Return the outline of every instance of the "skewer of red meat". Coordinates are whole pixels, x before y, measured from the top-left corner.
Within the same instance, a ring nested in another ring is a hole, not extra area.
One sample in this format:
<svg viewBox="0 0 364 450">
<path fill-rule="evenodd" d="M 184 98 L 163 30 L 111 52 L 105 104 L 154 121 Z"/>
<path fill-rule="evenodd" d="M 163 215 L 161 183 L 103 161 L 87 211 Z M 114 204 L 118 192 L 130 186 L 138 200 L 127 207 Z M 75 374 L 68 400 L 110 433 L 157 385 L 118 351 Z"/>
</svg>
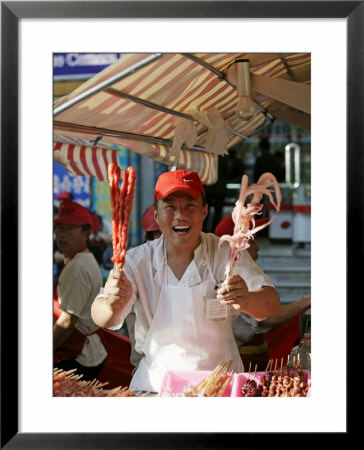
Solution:
<svg viewBox="0 0 364 450">
<path fill-rule="evenodd" d="M 124 265 L 127 247 L 128 229 L 128 224 L 133 202 L 136 176 L 135 171 L 131 166 L 124 170 L 122 184 L 119 190 L 119 184 L 121 176 L 121 171 L 120 167 L 112 163 L 108 167 L 108 175 L 110 190 L 111 207 L 112 231 L 113 255 L 111 259 L 115 264 L 116 269 L 120 271 Z"/>
</svg>

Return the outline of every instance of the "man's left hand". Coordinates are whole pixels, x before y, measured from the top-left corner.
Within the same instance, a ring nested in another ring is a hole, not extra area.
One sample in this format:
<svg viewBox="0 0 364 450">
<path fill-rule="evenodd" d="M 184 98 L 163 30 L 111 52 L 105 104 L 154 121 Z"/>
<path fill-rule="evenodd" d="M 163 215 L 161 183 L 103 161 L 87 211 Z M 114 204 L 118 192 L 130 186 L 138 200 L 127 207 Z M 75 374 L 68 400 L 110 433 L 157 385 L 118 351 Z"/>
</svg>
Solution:
<svg viewBox="0 0 364 450">
<path fill-rule="evenodd" d="M 221 302 L 221 304 L 231 305 L 235 309 L 240 309 L 241 302 L 245 300 L 249 292 L 248 288 L 245 282 L 240 275 L 232 275 L 226 279 L 221 287 L 217 292 L 217 297 Z"/>
</svg>

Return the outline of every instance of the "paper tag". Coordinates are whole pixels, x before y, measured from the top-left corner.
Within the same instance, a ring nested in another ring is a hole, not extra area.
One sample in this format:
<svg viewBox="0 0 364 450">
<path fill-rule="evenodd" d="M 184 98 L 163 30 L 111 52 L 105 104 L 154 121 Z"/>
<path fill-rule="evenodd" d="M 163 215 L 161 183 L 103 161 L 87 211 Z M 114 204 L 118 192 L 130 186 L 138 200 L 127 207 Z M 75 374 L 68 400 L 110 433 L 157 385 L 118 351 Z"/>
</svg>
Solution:
<svg viewBox="0 0 364 450">
<path fill-rule="evenodd" d="M 204 298 L 205 306 L 205 316 L 206 320 L 223 319 L 228 317 L 228 310 L 227 305 L 220 304 L 220 300 L 219 300 L 215 298 L 207 297 Z"/>
</svg>

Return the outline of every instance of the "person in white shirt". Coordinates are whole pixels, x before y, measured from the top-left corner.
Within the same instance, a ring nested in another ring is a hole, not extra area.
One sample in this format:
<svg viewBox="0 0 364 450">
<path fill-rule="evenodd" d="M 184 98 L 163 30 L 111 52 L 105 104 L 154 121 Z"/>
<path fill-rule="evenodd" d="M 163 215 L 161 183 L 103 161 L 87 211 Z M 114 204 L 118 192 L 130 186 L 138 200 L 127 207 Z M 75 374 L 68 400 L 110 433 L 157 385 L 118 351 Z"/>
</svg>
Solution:
<svg viewBox="0 0 364 450">
<path fill-rule="evenodd" d="M 155 219 L 162 233 L 160 238 L 128 250 L 123 271 L 111 270 L 104 288 L 92 303 L 91 314 L 95 324 L 104 327 L 120 327 L 133 306 L 136 314 L 135 329 L 136 350 L 144 354 L 129 386 L 145 391 L 156 392 L 160 391 L 165 373 L 170 370 L 212 370 L 224 360 L 231 360 L 235 371 L 241 373 L 244 369 L 232 331 L 232 322 L 241 310 L 261 320 L 280 311 L 279 295 L 270 279 L 245 250 L 241 254 L 234 274 L 226 279 L 224 273 L 230 250 L 229 244 L 225 242 L 219 247 L 219 239 L 215 234 L 202 232 L 203 223 L 208 211 L 204 188 L 196 172 L 178 170 L 161 174 L 155 188 Z"/>
<path fill-rule="evenodd" d="M 54 330 L 53 334 L 54 354 L 54 366 L 59 369 L 68 370 L 76 368 L 78 374 L 83 374 L 83 380 L 96 378 L 103 366 L 107 353 L 99 335 L 100 329 L 91 319 L 91 305 L 102 284 L 100 269 L 92 253 L 87 249 L 87 241 L 91 232 L 92 216 L 88 210 L 76 202 L 68 201 L 61 204 L 58 215 L 54 218 L 55 230 L 55 238 L 58 247 L 64 256 L 64 265 L 62 269 L 55 289 Z"/>
</svg>

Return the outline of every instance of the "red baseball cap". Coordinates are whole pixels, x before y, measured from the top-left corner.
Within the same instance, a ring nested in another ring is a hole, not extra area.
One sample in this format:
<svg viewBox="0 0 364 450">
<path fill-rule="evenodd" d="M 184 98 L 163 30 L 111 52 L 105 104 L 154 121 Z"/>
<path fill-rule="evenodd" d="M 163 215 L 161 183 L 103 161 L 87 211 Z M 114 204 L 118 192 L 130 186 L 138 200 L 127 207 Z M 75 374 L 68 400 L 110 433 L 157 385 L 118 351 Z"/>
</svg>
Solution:
<svg viewBox="0 0 364 450">
<path fill-rule="evenodd" d="M 205 191 L 202 183 L 197 173 L 195 172 L 178 169 L 178 170 L 162 173 L 158 179 L 155 187 L 154 198 L 158 200 L 162 200 L 169 195 L 175 192 L 185 192 L 195 198 L 198 198 L 201 194 L 205 196 Z"/>
<path fill-rule="evenodd" d="M 70 225 L 79 225 L 77 226 L 88 225 L 93 226 L 93 218 L 89 210 L 77 203 L 70 201 L 62 202 L 59 208 L 58 215 L 54 219 L 54 223 L 58 223 Z"/>
<path fill-rule="evenodd" d="M 101 227 L 102 223 L 101 222 L 100 217 L 96 212 L 92 217 L 93 222 L 92 226 L 92 230 L 94 233 L 98 231 Z"/>
<path fill-rule="evenodd" d="M 56 199 L 61 200 L 65 200 L 72 201 L 73 199 L 73 194 L 70 193 L 66 191 L 62 191 L 57 197 L 56 195 Z"/>
<path fill-rule="evenodd" d="M 160 228 L 157 222 L 155 221 L 154 216 L 154 207 L 152 203 L 147 209 L 144 213 L 142 217 L 142 224 L 144 231 L 156 231 L 160 229 Z"/>
<path fill-rule="evenodd" d="M 233 235 L 234 231 L 234 223 L 231 214 L 221 220 L 215 229 L 215 234 L 220 237 L 220 236 L 225 235 Z M 261 226 L 262 225 L 266 223 L 269 219 L 265 217 L 266 218 L 261 218 L 255 219 L 255 227 Z M 252 227 L 252 222 L 250 222 L 250 230 Z"/>
</svg>

